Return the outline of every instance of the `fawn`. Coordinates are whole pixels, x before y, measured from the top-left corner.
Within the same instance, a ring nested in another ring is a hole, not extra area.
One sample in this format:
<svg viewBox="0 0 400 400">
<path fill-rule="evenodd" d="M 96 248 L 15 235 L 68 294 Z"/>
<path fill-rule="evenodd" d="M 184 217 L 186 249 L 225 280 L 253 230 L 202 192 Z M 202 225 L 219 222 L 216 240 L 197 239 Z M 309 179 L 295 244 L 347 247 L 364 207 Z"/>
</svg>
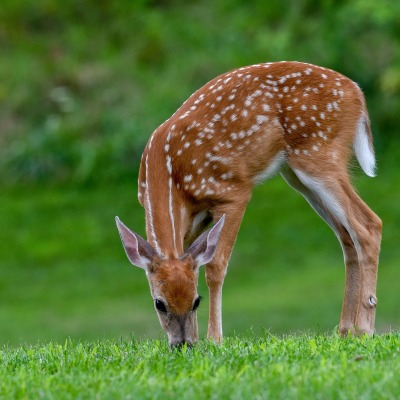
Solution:
<svg viewBox="0 0 400 400">
<path fill-rule="evenodd" d="M 291 187 L 302 194 L 313 208 L 335 233 L 343 249 L 346 272 L 344 297 L 339 327 L 339 333 L 373 334 L 377 301 L 376 294 L 377 269 L 382 229 L 381 220 L 358 196 L 351 184 L 348 173 L 348 164 L 353 152 L 363 171 L 371 177 L 375 172 L 375 160 L 368 114 L 363 94 L 356 84 L 341 74 L 318 66 L 297 62 L 274 62 L 243 67 L 218 76 L 197 91 L 166 121 L 153 133 L 142 156 L 139 175 L 139 201 L 145 210 L 147 241 L 126 227 L 117 217 L 116 221 L 125 251 L 131 263 L 145 270 L 160 323 L 166 332 L 171 346 L 192 345 L 198 338 L 196 310 L 200 303 L 197 287 L 199 268 L 204 265 L 209 294 L 208 337 L 218 341 L 222 340 L 222 288 L 229 260 L 243 216 L 254 186 L 279 173 Z M 203 232 L 213 220 L 216 225 Z"/>
</svg>

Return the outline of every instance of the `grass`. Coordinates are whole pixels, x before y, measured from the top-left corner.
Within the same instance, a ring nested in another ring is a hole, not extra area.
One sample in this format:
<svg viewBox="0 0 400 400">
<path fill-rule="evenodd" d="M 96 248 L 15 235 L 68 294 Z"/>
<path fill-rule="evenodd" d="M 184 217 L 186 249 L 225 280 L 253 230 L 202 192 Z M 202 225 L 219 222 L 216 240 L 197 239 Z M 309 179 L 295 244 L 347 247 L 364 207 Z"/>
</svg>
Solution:
<svg viewBox="0 0 400 400">
<path fill-rule="evenodd" d="M 400 391 L 400 335 L 396 333 L 375 336 L 374 338 L 340 338 L 336 336 L 305 334 L 280 337 L 264 332 L 262 336 L 228 337 L 221 346 L 203 340 L 191 350 L 184 348 L 182 352 L 169 350 L 166 340 L 101 340 L 90 342 L 67 340 L 63 344 L 52 343 L 14 348 L 3 348 L 0 352 L 0 397 L 18 399 L 117 399 L 323 399 L 397 399 Z"/>
</svg>

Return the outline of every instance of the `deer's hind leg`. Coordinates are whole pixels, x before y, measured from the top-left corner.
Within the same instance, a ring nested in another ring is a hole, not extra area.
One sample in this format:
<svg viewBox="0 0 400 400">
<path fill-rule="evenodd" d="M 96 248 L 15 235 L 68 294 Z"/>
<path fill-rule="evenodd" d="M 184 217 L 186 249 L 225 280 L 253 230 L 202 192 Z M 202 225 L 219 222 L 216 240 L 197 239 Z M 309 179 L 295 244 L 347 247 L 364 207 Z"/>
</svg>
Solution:
<svg viewBox="0 0 400 400">
<path fill-rule="evenodd" d="M 374 330 L 375 310 L 376 306 L 376 288 L 377 270 L 381 236 L 381 221 L 366 205 L 355 192 L 349 181 L 347 174 L 342 171 L 330 171 L 323 174 L 311 174 L 297 168 L 292 170 L 288 168 L 282 174 L 286 181 L 304 196 L 315 210 L 327 223 L 333 229 L 341 244 L 343 250 L 346 268 L 346 283 L 341 317 L 338 331 L 343 335 L 351 332 L 372 334 Z"/>
</svg>

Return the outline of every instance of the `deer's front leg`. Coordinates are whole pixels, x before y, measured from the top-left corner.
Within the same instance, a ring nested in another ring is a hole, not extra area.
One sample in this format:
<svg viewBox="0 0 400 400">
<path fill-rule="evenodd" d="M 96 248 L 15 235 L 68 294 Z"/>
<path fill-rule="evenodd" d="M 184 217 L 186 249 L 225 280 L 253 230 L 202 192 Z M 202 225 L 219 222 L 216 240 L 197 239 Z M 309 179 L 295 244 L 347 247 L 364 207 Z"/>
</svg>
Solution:
<svg viewBox="0 0 400 400">
<path fill-rule="evenodd" d="M 209 291 L 209 312 L 208 331 L 207 338 L 220 342 L 223 336 L 222 329 L 222 290 L 224 279 L 226 275 L 229 260 L 240 226 L 246 206 L 248 201 L 237 204 L 231 204 L 225 207 L 219 207 L 218 210 L 212 213 L 214 220 L 218 220 L 221 216 L 225 214 L 225 223 L 219 241 L 218 247 L 215 255 L 212 261 L 206 265 L 206 281 Z"/>
</svg>

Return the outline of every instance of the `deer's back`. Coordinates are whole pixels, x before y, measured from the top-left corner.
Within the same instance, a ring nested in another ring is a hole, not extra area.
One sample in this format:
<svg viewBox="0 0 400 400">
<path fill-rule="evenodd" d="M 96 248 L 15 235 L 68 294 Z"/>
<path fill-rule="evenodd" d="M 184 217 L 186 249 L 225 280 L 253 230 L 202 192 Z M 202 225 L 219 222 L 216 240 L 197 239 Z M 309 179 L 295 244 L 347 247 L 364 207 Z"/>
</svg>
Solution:
<svg viewBox="0 0 400 400">
<path fill-rule="evenodd" d="M 353 124 L 363 110 L 363 95 L 355 83 L 337 72 L 308 64 L 293 62 L 279 62 L 240 68 L 217 77 L 198 90 L 177 110 L 175 114 L 155 131 L 144 152 L 139 181 L 144 189 L 145 171 L 144 159 L 148 161 L 147 168 L 164 168 L 167 176 L 172 176 L 175 188 L 196 201 L 221 198 L 265 179 L 274 174 L 283 162 L 291 158 L 302 158 L 311 163 L 324 157 L 334 158 L 333 144 L 347 147 L 352 144 L 354 127 L 350 126 L 349 134 L 338 137 L 337 133 Z M 346 115 L 341 119 L 343 109 Z"/>
</svg>

